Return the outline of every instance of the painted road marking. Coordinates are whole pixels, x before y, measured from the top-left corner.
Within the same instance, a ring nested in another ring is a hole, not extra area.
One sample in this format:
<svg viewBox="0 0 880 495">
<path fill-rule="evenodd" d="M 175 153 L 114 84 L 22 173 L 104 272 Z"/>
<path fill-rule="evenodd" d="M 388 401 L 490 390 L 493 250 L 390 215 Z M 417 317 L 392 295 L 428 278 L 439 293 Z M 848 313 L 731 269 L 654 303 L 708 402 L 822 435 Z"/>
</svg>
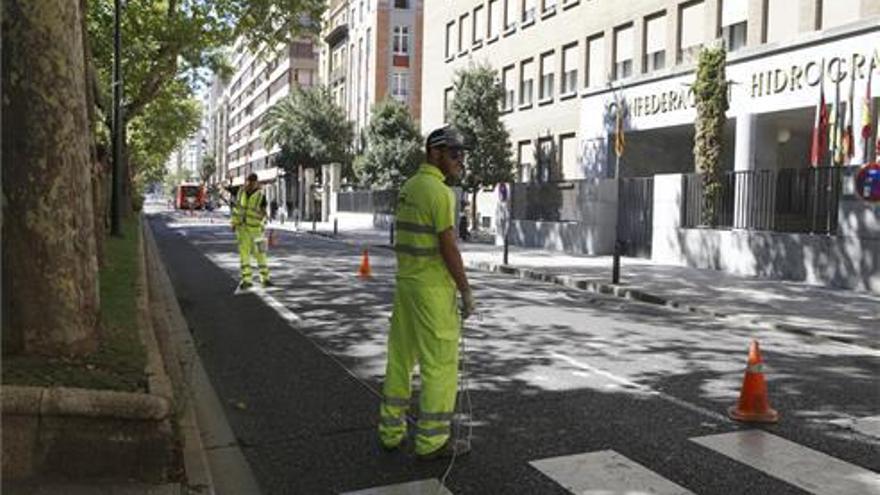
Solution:
<svg viewBox="0 0 880 495">
<path fill-rule="evenodd" d="M 340 495 L 453 495 L 450 491 L 443 487 L 437 479 L 423 480 L 405 483 L 372 488 L 344 493 Z"/>
<path fill-rule="evenodd" d="M 560 353 L 552 352 L 551 357 L 564 361 L 573 366 L 607 378 L 617 383 L 630 391 L 638 392 L 657 397 L 665 401 L 699 414 L 709 417 L 722 422 L 729 422 L 729 420 L 725 415 L 710 410 L 656 390 L 623 377 L 618 376 L 605 370 L 578 361 L 570 357 Z"/>
<path fill-rule="evenodd" d="M 865 469 L 760 430 L 748 430 L 701 437 L 690 439 L 694 442 L 816 495 L 859 495 L 880 494 L 880 474 Z"/>
<path fill-rule="evenodd" d="M 552 458 L 529 462 L 532 466 L 572 493 L 580 495 L 596 495 L 615 494 L 638 495 L 694 495 L 692 492 L 657 474 L 645 467 L 612 450 L 606 450 Z"/>
<path fill-rule="evenodd" d="M 880 416 L 871 416 L 873 417 L 839 419 L 829 421 L 831 424 L 852 430 L 858 433 L 880 439 Z"/>
</svg>

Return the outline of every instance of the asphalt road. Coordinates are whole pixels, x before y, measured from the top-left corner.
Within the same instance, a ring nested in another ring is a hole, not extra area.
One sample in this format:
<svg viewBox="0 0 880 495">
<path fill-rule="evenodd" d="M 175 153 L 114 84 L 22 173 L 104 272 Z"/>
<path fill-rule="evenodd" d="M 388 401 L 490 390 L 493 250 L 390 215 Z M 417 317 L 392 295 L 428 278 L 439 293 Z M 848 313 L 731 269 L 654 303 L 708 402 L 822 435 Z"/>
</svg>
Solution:
<svg viewBox="0 0 880 495">
<path fill-rule="evenodd" d="M 453 494 L 567 494 L 560 477 L 552 480 L 537 461 L 562 456 L 605 452 L 581 461 L 580 471 L 619 472 L 621 463 L 601 464 L 618 455 L 645 468 L 651 475 L 698 494 L 756 494 L 845 493 L 846 487 L 858 487 L 854 493 L 880 493 L 880 437 L 847 427 L 853 420 L 880 415 L 880 351 L 781 332 L 767 332 L 727 326 L 704 316 L 492 274 L 470 272 L 480 314 L 466 323 L 466 362 L 472 408 L 473 454 L 456 462 L 445 484 Z M 231 231 L 224 225 L 159 214 L 150 221 L 200 354 L 236 435 L 265 494 L 341 493 L 417 480 L 442 478 L 447 463 L 421 463 L 405 453 L 383 454 L 377 447 L 375 434 L 395 264 L 391 251 L 370 250 L 374 278 L 364 282 L 355 277 L 361 254 L 358 247 L 308 234 L 283 233 L 269 260 L 276 287 L 234 296 L 239 263 Z M 783 416 L 778 425 L 758 427 L 730 422 L 724 412 L 737 400 L 751 338 L 760 340 L 772 404 Z M 774 459 L 768 442 L 759 449 L 782 468 L 764 468 L 699 443 L 693 439 L 752 430 L 763 431 L 797 445 L 784 459 Z M 825 454 L 826 487 L 811 478 L 819 471 L 813 453 Z M 610 481 L 605 494 L 654 493 L 617 491 Z M 587 493 L 576 483 L 567 483 L 572 492 Z M 829 466 L 841 460 L 842 475 Z"/>
</svg>

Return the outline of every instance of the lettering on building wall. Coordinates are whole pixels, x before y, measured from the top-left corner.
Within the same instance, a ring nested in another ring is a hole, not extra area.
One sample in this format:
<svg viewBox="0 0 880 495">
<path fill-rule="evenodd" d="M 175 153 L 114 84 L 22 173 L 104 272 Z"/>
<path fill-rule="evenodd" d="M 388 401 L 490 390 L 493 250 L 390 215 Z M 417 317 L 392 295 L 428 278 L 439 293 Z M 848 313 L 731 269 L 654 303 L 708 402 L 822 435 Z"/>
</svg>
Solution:
<svg viewBox="0 0 880 495">
<path fill-rule="evenodd" d="M 787 91 L 792 92 L 801 90 L 807 87 L 814 87 L 825 81 L 836 85 L 854 75 L 858 79 L 863 79 L 867 77 L 872 58 L 874 62 L 874 67 L 880 67 L 880 49 L 876 49 L 871 56 L 866 56 L 860 53 L 855 53 L 848 57 L 840 57 L 824 58 L 810 61 L 804 64 L 794 64 L 785 68 L 779 68 L 753 73 L 751 77 L 751 89 L 750 94 L 752 98 L 759 98 L 779 94 Z"/>
<path fill-rule="evenodd" d="M 797 92 L 808 88 L 815 87 L 824 82 L 831 85 L 841 83 L 853 74 L 860 80 L 867 78 L 872 62 L 875 69 L 880 68 L 880 48 L 876 48 L 870 55 L 855 53 L 849 56 L 838 56 L 796 63 L 783 67 L 779 67 L 752 73 L 750 79 L 738 83 L 750 85 L 749 96 L 754 99 L 781 94 L 787 92 Z M 695 103 L 693 90 L 689 86 L 648 95 L 629 97 L 632 117 L 646 117 L 693 108 Z M 733 94 L 731 90 L 729 99 Z"/>
</svg>

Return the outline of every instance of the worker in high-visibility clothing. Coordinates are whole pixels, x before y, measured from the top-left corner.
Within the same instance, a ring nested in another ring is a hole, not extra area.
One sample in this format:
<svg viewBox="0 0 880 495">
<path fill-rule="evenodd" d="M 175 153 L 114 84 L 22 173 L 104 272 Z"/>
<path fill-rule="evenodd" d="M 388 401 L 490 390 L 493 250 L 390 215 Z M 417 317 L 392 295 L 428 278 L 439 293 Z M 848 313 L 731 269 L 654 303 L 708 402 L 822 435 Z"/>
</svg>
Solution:
<svg viewBox="0 0 880 495">
<path fill-rule="evenodd" d="M 239 190 L 235 201 L 232 205 L 231 223 L 237 239 L 240 257 L 241 280 L 238 287 L 241 291 L 252 287 L 251 254 L 255 257 L 259 268 L 261 282 L 264 287 L 271 287 L 266 251 L 267 244 L 264 238 L 264 229 L 266 218 L 266 208 L 267 202 L 259 184 L 257 174 L 251 173 L 247 178 L 245 186 Z"/>
<path fill-rule="evenodd" d="M 379 439 L 383 449 L 390 450 L 398 448 L 407 436 L 406 415 L 411 395 L 411 375 L 417 361 L 420 368 L 422 384 L 414 451 L 419 459 L 426 460 L 465 454 L 471 449 L 469 443 L 451 436 L 451 425 L 456 401 L 459 355 L 460 318 L 467 318 L 474 310 L 474 301 L 456 242 L 455 197 L 446 183 L 456 180 L 462 173 L 464 148 L 461 138 L 449 127 L 434 130 L 426 140 L 427 161 L 400 189 L 396 214 L 396 229 L 395 248 L 398 265 L 390 331 L 387 347 L 387 365 L 380 410 Z M 456 288 L 461 295 L 461 305 L 457 307 Z"/>
</svg>

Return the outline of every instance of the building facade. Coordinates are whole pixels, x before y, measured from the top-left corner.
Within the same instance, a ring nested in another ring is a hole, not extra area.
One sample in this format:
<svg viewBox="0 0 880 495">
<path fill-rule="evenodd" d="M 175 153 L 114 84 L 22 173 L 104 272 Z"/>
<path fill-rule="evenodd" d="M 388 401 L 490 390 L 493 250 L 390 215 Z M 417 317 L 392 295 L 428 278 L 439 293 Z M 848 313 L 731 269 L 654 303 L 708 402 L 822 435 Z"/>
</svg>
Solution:
<svg viewBox="0 0 880 495">
<path fill-rule="evenodd" d="M 248 50 L 240 39 L 232 49 L 232 61 L 235 72 L 227 85 L 216 81 L 218 106 L 214 108 L 213 128 L 215 133 L 214 145 L 219 155 L 225 155 L 223 159 L 218 159 L 217 179 L 235 185 L 242 185 L 249 173 L 256 173 L 265 190 L 268 200 L 287 207 L 291 212 L 310 203 L 302 199 L 306 178 L 301 176 L 289 176 L 273 162 L 279 149 L 267 149 L 262 138 L 262 125 L 265 114 L 276 102 L 289 95 L 293 86 L 310 87 L 318 82 L 318 51 L 314 42 L 307 40 L 297 40 L 271 54 L 264 49 L 255 54 Z"/>
<path fill-rule="evenodd" d="M 880 0 L 641 0 L 610 2 L 592 0 L 457 0 L 426 5 L 426 32 L 422 128 L 432 128 L 443 123 L 452 94 L 453 72 L 474 63 L 487 63 L 498 70 L 505 91 L 504 110 L 519 180 L 560 180 L 613 176 L 617 164 L 609 138 L 614 130 L 613 102 L 622 102 L 626 109 L 623 127 L 629 132 L 620 165 L 622 177 L 692 171 L 693 109 L 687 104 L 699 47 L 722 42 L 728 51 L 729 76 L 733 75 L 732 111 L 729 116 L 725 162 L 726 168 L 754 166 L 756 161 L 777 166 L 805 166 L 818 90 L 804 80 L 807 63 L 814 59 L 830 61 L 838 49 L 840 58 L 858 62 L 857 95 L 862 95 L 868 64 L 877 45 L 870 33 L 880 17 Z M 739 108 L 772 109 L 778 115 L 738 119 Z M 825 81 L 826 97 L 833 100 L 837 82 Z M 553 153 L 552 167 L 540 166 L 540 157 Z M 839 44 L 850 38 L 850 45 L 869 43 L 856 51 Z M 759 72 L 754 91 L 764 96 L 752 99 L 752 74 Z M 799 69 L 788 65 L 799 65 L 786 57 L 793 55 L 802 59 Z M 761 99 L 772 93 L 773 103 L 765 107 Z"/>
<path fill-rule="evenodd" d="M 336 0 L 331 2 L 323 21 L 320 73 L 321 82 L 332 89 L 336 102 L 344 109 L 354 126 L 357 137 L 368 123 L 372 106 L 388 96 L 406 104 L 416 122 L 421 119 L 422 92 L 422 26 L 423 0 Z"/>
</svg>

